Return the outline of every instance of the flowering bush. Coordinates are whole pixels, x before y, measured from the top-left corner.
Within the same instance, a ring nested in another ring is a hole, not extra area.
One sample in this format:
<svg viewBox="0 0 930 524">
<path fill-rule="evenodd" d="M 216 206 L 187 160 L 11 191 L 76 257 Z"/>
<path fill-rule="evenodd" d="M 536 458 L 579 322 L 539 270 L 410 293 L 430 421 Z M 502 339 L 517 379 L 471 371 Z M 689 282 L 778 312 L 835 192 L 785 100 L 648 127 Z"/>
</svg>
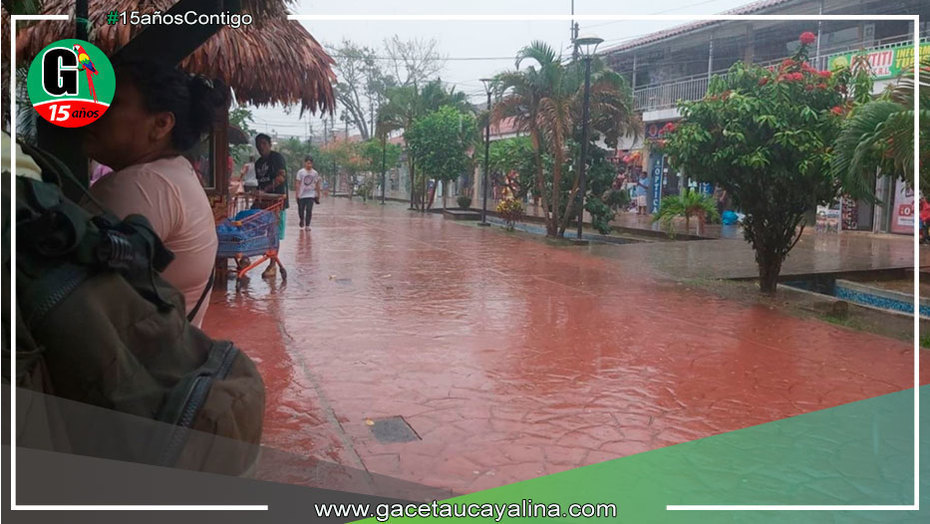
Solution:
<svg viewBox="0 0 930 524">
<path fill-rule="evenodd" d="M 520 220 L 524 215 L 525 211 L 522 202 L 511 197 L 510 198 L 506 198 L 498 203 L 496 211 L 501 218 L 506 221 L 508 230 L 513 230 L 515 226 L 516 221 Z"/>
<path fill-rule="evenodd" d="M 807 61 L 808 46 L 817 39 L 812 33 L 806 33 L 800 36 L 801 46 L 794 56 L 771 68 L 742 63 L 735 64 L 725 77 L 716 77 L 711 80 L 706 97 L 702 100 L 681 103 L 679 108 L 683 118 L 674 128 L 662 135 L 673 166 L 702 182 L 714 183 L 731 194 L 745 214 L 744 234 L 755 250 L 762 292 L 774 293 L 782 263 L 800 236 L 805 214 L 815 206 L 832 200 L 835 194 L 834 182 L 829 169 L 832 148 L 849 102 L 845 95 L 850 78 L 848 71 L 835 74 L 815 69 Z"/>
</svg>

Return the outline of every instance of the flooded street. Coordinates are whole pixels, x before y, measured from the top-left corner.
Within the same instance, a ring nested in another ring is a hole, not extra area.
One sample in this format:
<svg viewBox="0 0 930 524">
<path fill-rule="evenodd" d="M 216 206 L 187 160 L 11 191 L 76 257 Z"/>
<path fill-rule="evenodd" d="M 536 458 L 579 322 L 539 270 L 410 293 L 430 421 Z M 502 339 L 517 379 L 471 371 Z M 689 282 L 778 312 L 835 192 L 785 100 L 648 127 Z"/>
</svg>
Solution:
<svg viewBox="0 0 930 524">
<path fill-rule="evenodd" d="M 595 256 L 592 251 L 648 250 L 651 245 L 563 247 L 517 235 L 409 212 L 400 204 L 363 203 L 329 198 L 314 209 L 313 231 L 297 231 L 296 214 L 292 208 L 281 256 L 288 273 L 288 283 L 262 281 L 259 267 L 237 295 L 233 281 L 214 290 L 204 329 L 214 337 L 232 339 L 258 363 L 268 390 L 264 445 L 284 451 L 458 492 L 481 490 L 906 389 L 913 385 L 913 352 L 909 344 L 816 321 L 797 319 L 760 306 L 748 306 L 685 288 L 665 278 L 648 262 L 657 256 Z M 400 416 L 414 435 L 406 442 L 386 442 L 373 431 L 382 419 Z"/>
</svg>

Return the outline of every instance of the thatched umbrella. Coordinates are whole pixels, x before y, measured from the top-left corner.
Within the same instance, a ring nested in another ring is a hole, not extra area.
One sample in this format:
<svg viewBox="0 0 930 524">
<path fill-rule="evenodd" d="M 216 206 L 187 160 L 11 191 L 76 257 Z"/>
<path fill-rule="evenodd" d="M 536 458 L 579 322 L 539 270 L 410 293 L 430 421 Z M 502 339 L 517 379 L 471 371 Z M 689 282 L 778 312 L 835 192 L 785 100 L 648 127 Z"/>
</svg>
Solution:
<svg viewBox="0 0 930 524">
<path fill-rule="evenodd" d="M 279 103 L 288 105 L 300 103 L 301 111 L 332 111 L 335 105 L 332 86 L 335 76 L 332 70 L 333 60 L 301 24 L 286 20 L 286 6 L 284 1 L 243 0 L 242 14 L 249 13 L 253 18 L 252 26 L 224 27 L 180 63 L 180 69 L 225 81 L 233 90 L 238 101 L 255 105 Z M 91 2 L 89 16 L 91 28 L 89 40 L 110 56 L 129 42 L 145 26 L 124 24 L 108 25 L 105 20 L 108 11 L 167 12 L 178 0 L 153 0 L 141 1 L 115 0 L 111 2 Z M 42 3 L 42 14 L 71 14 L 72 20 L 39 22 L 19 31 L 17 38 L 17 62 L 26 64 L 49 43 L 74 36 L 74 0 L 50 0 Z"/>
</svg>

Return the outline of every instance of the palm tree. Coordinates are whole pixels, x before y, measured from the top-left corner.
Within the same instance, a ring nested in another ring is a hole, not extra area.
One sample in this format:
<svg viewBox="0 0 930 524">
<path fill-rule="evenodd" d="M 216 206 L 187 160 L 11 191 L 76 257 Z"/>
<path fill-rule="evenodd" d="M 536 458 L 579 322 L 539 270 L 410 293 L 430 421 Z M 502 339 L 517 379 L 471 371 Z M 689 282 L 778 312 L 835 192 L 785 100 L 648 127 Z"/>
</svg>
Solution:
<svg viewBox="0 0 930 524">
<path fill-rule="evenodd" d="M 541 196 L 546 220 L 548 237 L 563 236 L 569 220 L 578 213 L 574 208 L 579 180 L 576 176 L 572 187 L 566 193 L 561 186 L 570 140 L 578 141 L 578 130 L 582 121 L 584 80 L 582 63 L 563 65 L 560 58 L 549 45 L 537 41 L 521 50 L 516 59 L 517 69 L 526 59 L 536 62 L 525 69 L 501 73 L 494 80 L 500 99 L 492 110 L 491 121 L 496 124 L 509 117 L 519 131 L 527 133 L 531 139 L 536 157 L 536 193 Z M 592 62 L 590 120 L 592 143 L 600 133 L 608 143 L 615 143 L 620 136 L 640 133 L 641 125 L 633 110 L 631 92 L 622 77 L 604 67 L 600 59 Z M 552 158 L 551 182 L 545 178 L 544 157 Z"/>
<path fill-rule="evenodd" d="M 418 89 L 416 85 L 409 85 L 389 88 L 386 93 L 387 102 L 379 108 L 377 120 L 377 134 L 382 137 L 395 130 L 410 128 L 414 121 L 419 115 Z M 407 158 L 408 170 L 411 182 L 410 201 L 410 208 L 415 210 L 417 201 L 415 197 L 414 185 L 415 175 L 415 157 L 408 152 Z"/>
<path fill-rule="evenodd" d="M 912 68 L 904 72 L 895 86 L 877 99 L 855 109 L 845 123 L 835 145 L 832 166 L 833 173 L 845 191 L 854 197 L 876 202 L 873 179 L 877 168 L 881 168 L 882 172 L 898 176 L 905 180 L 910 187 L 914 187 L 913 173 L 914 133 L 914 100 L 918 97 L 920 117 L 919 139 L 921 143 L 918 187 L 925 196 L 930 188 L 930 127 L 930 58 L 922 61 L 919 73 L 919 88 L 915 89 Z"/>
</svg>

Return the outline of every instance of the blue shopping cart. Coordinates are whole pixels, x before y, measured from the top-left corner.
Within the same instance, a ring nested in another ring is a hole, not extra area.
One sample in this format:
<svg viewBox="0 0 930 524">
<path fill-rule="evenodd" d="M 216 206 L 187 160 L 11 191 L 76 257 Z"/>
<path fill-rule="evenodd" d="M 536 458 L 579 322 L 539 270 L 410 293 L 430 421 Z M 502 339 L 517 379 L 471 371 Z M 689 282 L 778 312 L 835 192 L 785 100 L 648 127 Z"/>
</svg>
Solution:
<svg viewBox="0 0 930 524">
<path fill-rule="evenodd" d="M 216 227 L 219 242 L 217 256 L 218 260 L 236 259 L 237 265 L 236 290 L 240 289 L 242 281 L 250 270 L 269 260 L 279 267 L 282 280 L 286 281 L 287 273 L 278 256 L 279 242 L 279 227 L 280 213 L 284 209 L 285 195 L 265 195 L 254 197 L 252 209 L 244 209 L 236 213 L 233 217 L 222 220 Z M 239 197 L 235 197 L 232 209 L 242 209 Z M 262 255 L 252 262 L 246 257 Z"/>
</svg>

